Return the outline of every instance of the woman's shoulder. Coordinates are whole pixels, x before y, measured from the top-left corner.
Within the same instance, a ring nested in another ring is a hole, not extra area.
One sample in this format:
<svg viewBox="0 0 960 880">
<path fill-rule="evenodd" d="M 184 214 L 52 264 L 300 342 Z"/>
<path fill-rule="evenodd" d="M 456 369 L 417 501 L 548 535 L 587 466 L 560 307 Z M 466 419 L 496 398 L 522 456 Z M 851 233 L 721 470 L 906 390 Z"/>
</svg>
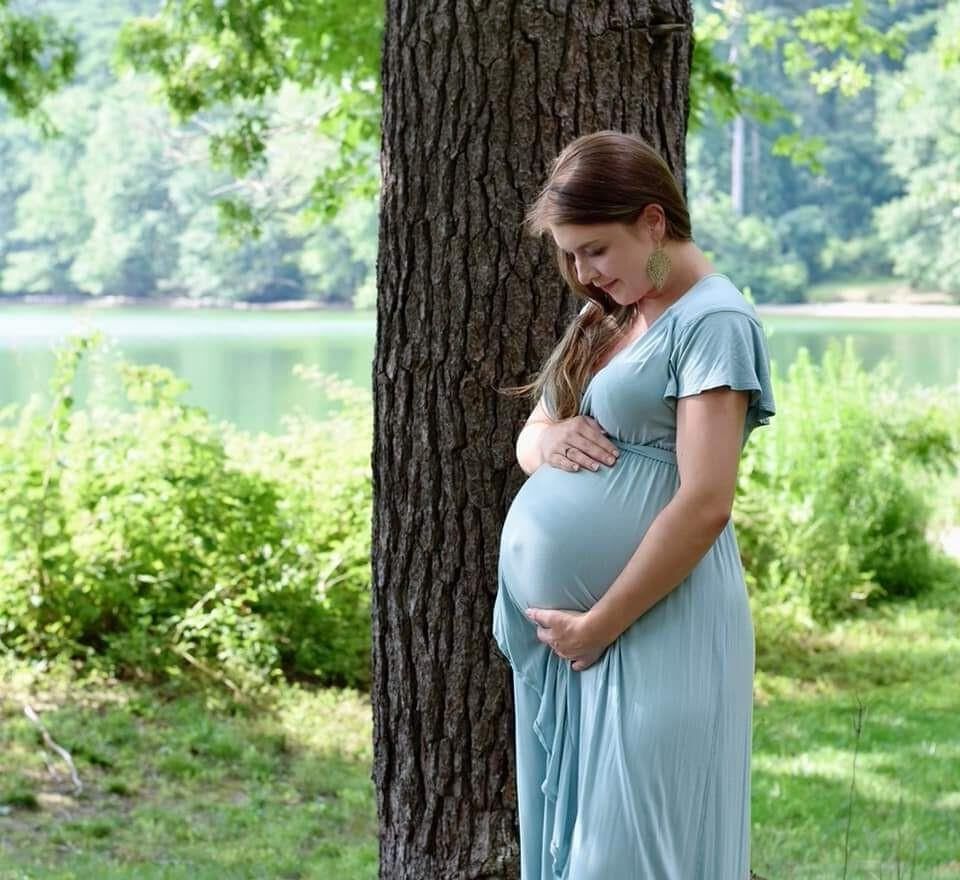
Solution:
<svg viewBox="0 0 960 880">
<path fill-rule="evenodd" d="M 696 323 L 706 315 L 718 312 L 731 312 L 743 314 L 759 323 L 759 319 L 754 307 L 728 277 L 720 273 L 713 273 L 702 278 L 682 297 L 677 302 L 676 319 L 675 326 L 681 330 Z"/>
</svg>

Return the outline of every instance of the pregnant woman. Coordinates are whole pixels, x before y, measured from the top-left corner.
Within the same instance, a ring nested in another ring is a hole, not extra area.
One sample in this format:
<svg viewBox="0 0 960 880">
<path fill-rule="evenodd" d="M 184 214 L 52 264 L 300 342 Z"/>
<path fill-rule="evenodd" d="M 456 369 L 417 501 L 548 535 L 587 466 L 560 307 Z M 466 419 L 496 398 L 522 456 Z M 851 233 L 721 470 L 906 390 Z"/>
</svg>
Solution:
<svg viewBox="0 0 960 880">
<path fill-rule="evenodd" d="M 586 302 L 532 384 L 510 390 L 538 401 L 516 444 L 519 463 L 529 475 L 510 507 L 502 529 L 493 634 L 513 670 L 521 880 L 745 880 L 749 877 L 750 769 L 754 634 L 731 512 L 740 454 L 753 428 L 768 423 L 775 412 L 764 333 L 752 306 L 693 243 L 688 212 L 676 181 L 659 155 L 639 137 L 606 130 L 579 138 L 562 150 L 526 219 L 531 232 L 552 237 L 562 277 Z"/>
</svg>

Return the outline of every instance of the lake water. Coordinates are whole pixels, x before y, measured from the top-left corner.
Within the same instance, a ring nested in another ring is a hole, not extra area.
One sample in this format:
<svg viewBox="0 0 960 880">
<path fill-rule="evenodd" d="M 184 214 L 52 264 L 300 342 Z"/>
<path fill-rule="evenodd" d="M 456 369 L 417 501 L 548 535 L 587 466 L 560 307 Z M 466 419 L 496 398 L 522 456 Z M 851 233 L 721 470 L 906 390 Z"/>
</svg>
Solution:
<svg viewBox="0 0 960 880">
<path fill-rule="evenodd" d="M 6 306 L 0 308 L 0 406 L 26 400 L 31 393 L 45 390 L 52 366 L 51 347 L 71 333 L 96 328 L 102 330 L 122 355 L 133 362 L 165 365 L 191 384 L 185 401 L 204 407 L 216 418 L 228 420 L 249 431 L 280 431 L 282 416 L 299 408 L 318 417 L 328 412 L 328 404 L 315 390 L 291 373 L 295 364 L 304 362 L 370 389 L 375 329 L 374 313 L 191 311 L 128 309 L 96 310 L 60 307 Z M 896 319 L 825 319 L 764 315 L 772 358 L 783 371 L 804 345 L 818 361 L 830 341 L 850 336 L 865 366 L 873 366 L 883 359 L 892 359 L 908 386 L 942 386 L 960 384 L 960 320 Z"/>
</svg>

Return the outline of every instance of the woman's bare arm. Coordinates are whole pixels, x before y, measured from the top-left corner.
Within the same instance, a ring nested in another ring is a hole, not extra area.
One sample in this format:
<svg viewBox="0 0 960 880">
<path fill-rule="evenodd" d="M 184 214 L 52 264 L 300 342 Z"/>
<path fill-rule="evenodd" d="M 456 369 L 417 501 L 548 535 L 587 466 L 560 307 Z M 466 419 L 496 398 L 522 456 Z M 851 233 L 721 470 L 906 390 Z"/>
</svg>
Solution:
<svg viewBox="0 0 960 880">
<path fill-rule="evenodd" d="M 545 408 L 541 397 L 519 434 L 516 445 L 517 458 L 522 470 L 530 476 L 543 462 L 540 446 L 540 437 L 544 429 L 555 422 L 550 419 Z"/>
<path fill-rule="evenodd" d="M 681 487 L 656 517 L 629 562 L 605 594 L 586 614 L 590 619 L 589 628 L 610 644 L 644 613 L 683 581 L 710 548 L 729 520 L 734 497 L 749 392 L 723 387 L 677 400 L 677 454 Z"/>
</svg>

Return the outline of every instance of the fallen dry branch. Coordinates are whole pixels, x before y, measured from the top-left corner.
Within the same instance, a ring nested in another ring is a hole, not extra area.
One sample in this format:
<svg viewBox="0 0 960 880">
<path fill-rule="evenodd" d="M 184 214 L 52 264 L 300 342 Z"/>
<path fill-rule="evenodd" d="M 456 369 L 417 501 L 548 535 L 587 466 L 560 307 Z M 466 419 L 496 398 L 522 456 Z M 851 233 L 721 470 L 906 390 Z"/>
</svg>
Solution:
<svg viewBox="0 0 960 880">
<path fill-rule="evenodd" d="M 68 767 L 74 787 L 74 792 L 77 796 L 82 792 L 83 787 L 70 753 L 54 741 L 37 714 L 30 704 L 24 704 L 24 715 L 40 730 L 44 744 L 48 749 L 58 754 Z"/>
</svg>

